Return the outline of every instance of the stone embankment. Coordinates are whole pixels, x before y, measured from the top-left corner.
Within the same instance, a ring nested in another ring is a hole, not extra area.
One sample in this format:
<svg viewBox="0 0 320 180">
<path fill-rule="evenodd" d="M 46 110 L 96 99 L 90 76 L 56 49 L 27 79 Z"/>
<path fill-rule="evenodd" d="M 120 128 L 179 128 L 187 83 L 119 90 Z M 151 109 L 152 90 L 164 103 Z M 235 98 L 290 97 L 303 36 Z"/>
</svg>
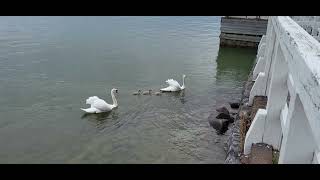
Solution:
<svg viewBox="0 0 320 180">
<path fill-rule="evenodd" d="M 254 83 L 252 77 L 254 65 L 248 77 L 248 80 L 244 84 L 241 98 L 239 102 L 235 102 L 229 103 L 230 109 L 224 106 L 215 110 L 219 113 L 216 117 L 214 113 L 208 117 L 209 124 L 215 129 L 216 129 L 218 134 L 224 134 L 230 127 L 229 137 L 225 145 L 226 155 L 225 164 L 268 164 L 272 162 L 272 154 L 273 152 L 272 147 L 264 144 L 255 144 L 253 147 L 254 150 L 251 156 L 243 156 L 244 143 L 246 134 L 253 120 L 258 109 L 265 109 L 267 102 L 267 96 L 258 96 L 254 97 L 252 106 L 248 105 L 249 100 L 250 92 Z"/>
<path fill-rule="evenodd" d="M 252 76 L 253 69 L 252 69 L 244 86 L 241 99 L 240 98 L 239 108 L 237 113 L 234 119 L 234 123 L 231 125 L 231 129 L 229 137 L 225 144 L 226 148 L 226 157 L 225 164 L 252 164 L 250 163 L 257 164 L 268 164 L 272 162 L 272 147 L 262 144 L 258 144 L 253 146 L 254 149 L 253 154 L 248 157 L 243 156 L 243 152 L 245 137 L 248 130 L 253 120 L 258 109 L 265 109 L 267 102 L 267 96 L 256 96 L 253 101 L 253 105 L 251 106 L 248 105 L 250 92 L 254 83 Z"/>
</svg>

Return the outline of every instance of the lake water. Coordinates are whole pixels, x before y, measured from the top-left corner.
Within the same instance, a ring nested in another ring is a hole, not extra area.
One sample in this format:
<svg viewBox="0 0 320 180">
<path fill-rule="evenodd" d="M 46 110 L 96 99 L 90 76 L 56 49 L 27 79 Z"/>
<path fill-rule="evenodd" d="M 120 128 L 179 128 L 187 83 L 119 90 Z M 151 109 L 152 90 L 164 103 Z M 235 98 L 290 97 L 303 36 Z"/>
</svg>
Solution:
<svg viewBox="0 0 320 180">
<path fill-rule="evenodd" d="M 256 50 L 252 49 L 219 48 L 220 17 L 0 17 L 0 163 L 223 163 L 225 158 L 224 145 L 227 135 L 218 135 L 209 125 L 207 118 L 220 105 L 240 97 L 243 82 L 247 79 L 248 74 L 255 56 Z M 87 116 L 79 109 L 89 107 L 84 103 L 87 97 L 96 95 L 112 103 L 110 91 L 113 87 L 119 90 L 117 96 L 119 107 L 111 113 Z M 172 78 L 181 83 L 183 74 L 187 74 L 185 93 L 167 93 L 160 96 L 135 96 L 131 95 L 135 90 L 159 89 L 166 86 L 165 80 Z"/>
</svg>

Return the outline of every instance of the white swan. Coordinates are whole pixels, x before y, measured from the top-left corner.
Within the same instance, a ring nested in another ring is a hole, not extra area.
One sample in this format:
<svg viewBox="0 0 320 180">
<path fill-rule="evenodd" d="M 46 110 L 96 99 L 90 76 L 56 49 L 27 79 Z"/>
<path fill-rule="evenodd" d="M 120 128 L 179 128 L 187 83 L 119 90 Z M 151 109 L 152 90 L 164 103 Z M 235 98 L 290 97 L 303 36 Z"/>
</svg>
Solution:
<svg viewBox="0 0 320 180">
<path fill-rule="evenodd" d="M 118 93 L 118 90 L 114 88 L 111 91 L 111 95 L 113 102 L 113 104 L 112 105 L 107 103 L 102 99 L 98 98 L 100 97 L 94 96 L 90 97 L 86 100 L 86 104 L 92 105 L 90 107 L 90 108 L 85 109 L 81 108 L 79 108 L 87 113 L 99 113 L 106 112 L 110 111 L 115 108 L 118 107 L 118 104 L 116 99 L 114 93 Z"/>
<path fill-rule="evenodd" d="M 182 80 L 183 78 L 183 83 L 181 87 L 180 85 L 177 81 L 172 79 L 168 79 L 166 82 L 169 86 L 165 88 L 159 89 L 162 91 L 167 92 L 171 92 L 180 91 L 185 89 L 185 79 L 186 75 L 183 75 Z"/>
</svg>

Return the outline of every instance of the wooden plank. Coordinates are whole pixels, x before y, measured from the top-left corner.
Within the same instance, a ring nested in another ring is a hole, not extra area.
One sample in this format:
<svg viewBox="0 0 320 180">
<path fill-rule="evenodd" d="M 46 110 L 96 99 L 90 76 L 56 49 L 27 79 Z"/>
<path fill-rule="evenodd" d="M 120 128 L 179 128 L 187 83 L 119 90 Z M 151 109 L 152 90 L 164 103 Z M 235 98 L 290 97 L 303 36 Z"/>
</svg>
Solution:
<svg viewBox="0 0 320 180">
<path fill-rule="evenodd" d="M 238 19 L 222 18 L 221 21 L 221 25 L 220 29 L 222 33 L 242 34 L 249 35 L 257 35 L 261 36 L 266 34 L 266 32 L 268 21 L 255 20 L 249 19 L 251 20 L 245 19 Z"/>
<path fill-rule="evenodd" d="M 268 22 L 267 24 L 268 21 L 263 21 L 247 20 L 231 20 L 221 19 L 221 24 L 229 24 L 240 25 L 238 24 L 244 25 L 248 25 L 253 26 L 251 25 L 262 26 L 267 26 Z"/>
<path fill-rule="evenodd" d="M 262 29 L 266 30 L 267 26 L 260 26 L 252 24 L 253 25 L 241 24 L 223 24 L 225 23 L 221 24 L 221 27 L 237 28 L 241 28 L 256 29 Z"/>
<path fill-rule="evenodd" d="M 223 44 L 229 44 L 229 45 L 233 44 L 250 43 L 258 44 L 260 42 L 262 35 L 265 35 L 267 30 L 268 20 L 245 19 L 241 19 L 221 17 L 221 26 L 220 28 L 221 32 L 220 37 L 222 45 Z"/>
<path fill-rule="evenodd" d="M 232 29 L 222 28 L 221 31 L 223 33 L 239 34 L 250 35 L 254 35 L 261 36 L 266 34 L 265 32 L 261 31 L 244 30 L 238 29 Z"/>
<path fill-rule="evenodd" d="M 221 21 L 221 24 L 225 24 L 236 25 L 242 25 L 255 26 L 264 27 L 262 26 L 267 26 L 267 23 L 265 22 L 248 22 L 239 20 L 237 21 Z"/>
<path fill-rule="evenodd" d="M 267 20 L 269 16 L 225 16 L 225 18 L 235 18 L 240 19 L 238 18 L 243 19 L 258 19 Z"/>
<path fill-rule="evenodd" d="M 237 28 L 242 29 L 256 29 L 265 30 L 266 32 L 267 27 L 265 26 L 249 25 L 245 25 L 241 24 L 237 25 L 233 24 L 221 24 L 221 28 L 234 28 L 239 29 Z"/>
<path fill-rule="evenodd" d="M 240 29 L 247 29 L 258 30 L 267 32 L 266 31 L 266 27 L 262 27 L 250 26 L 245 26 L 241 25 L 237 26 L 233 25 L 221 25 L 220 29 L 221 28 L 225 28 Z"/>
<path fill-rule="evenodd" d="M 236 18 L 222 17 L 221 20 L 224 21 L 239 21 L 254 22 L 265 22 L 269 20 L 267 19 L 250 19 L 240 18 Z"/>
<path fill-rule="evenodd" d="M 256 43 L 260 42 L 261 37 L 257 36 L 248 36 L 244 35 L 230 34 L 226 34 L 222 33 L 220 36 L 221 40 L 222 39 L 237 40 L 242 41 L 257 42 Z"/>
<path fill-rule="evenodd" d="M 266 31 L 266 27 L 249 26 L 245 26 L 241 25 L 237 26 L 233 25 L 221 25 L 220 29 L 221 28 L 226 28 L 241 29 L 247 29 L 258 30 L 267 32 Z"/>
</svg>

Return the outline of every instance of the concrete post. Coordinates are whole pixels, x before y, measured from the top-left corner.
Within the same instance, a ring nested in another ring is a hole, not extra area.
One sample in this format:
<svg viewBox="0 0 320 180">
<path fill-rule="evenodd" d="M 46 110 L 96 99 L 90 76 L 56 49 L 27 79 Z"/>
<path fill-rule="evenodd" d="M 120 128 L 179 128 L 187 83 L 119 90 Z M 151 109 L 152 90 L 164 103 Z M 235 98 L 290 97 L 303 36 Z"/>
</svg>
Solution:
<svg viewBox="0 0 320 180">
<path fill-rule="evenodd" d="M 282 108 L 286 102 L 287 95 L 288 91 L 287 85 L 288 71 L 288 66 L 278 41 L 275 48 L 275 57 L 272 64 L 270 76 L 271 76 L 270 89 L 268 96 L 267 108 L 267 112 L 264 136 L 263 137 L 263 142 L 273 146 L 273 148 L 278 149 L 280 148 L 280 142 L 282 133 L 281 128 L 280 116 Z"/>
<path fill-rule="evenodd" d="M 283 134 L 283 139 L 280 152 L 279 160 L 278 164 L 289 164 L 304 163 L 311 164 L 313 160 L 314 156 L 314 149 L 316 148 L 313 142 L 315 142 L 313 138 L 310 130 L 310 126 L 301 102 L 299 95 L 295 95 L 290 101 L 289 111 L 288 118 L 286 122 L 285 131 L 284 129 L 285 134 Z"/>
</svg>

